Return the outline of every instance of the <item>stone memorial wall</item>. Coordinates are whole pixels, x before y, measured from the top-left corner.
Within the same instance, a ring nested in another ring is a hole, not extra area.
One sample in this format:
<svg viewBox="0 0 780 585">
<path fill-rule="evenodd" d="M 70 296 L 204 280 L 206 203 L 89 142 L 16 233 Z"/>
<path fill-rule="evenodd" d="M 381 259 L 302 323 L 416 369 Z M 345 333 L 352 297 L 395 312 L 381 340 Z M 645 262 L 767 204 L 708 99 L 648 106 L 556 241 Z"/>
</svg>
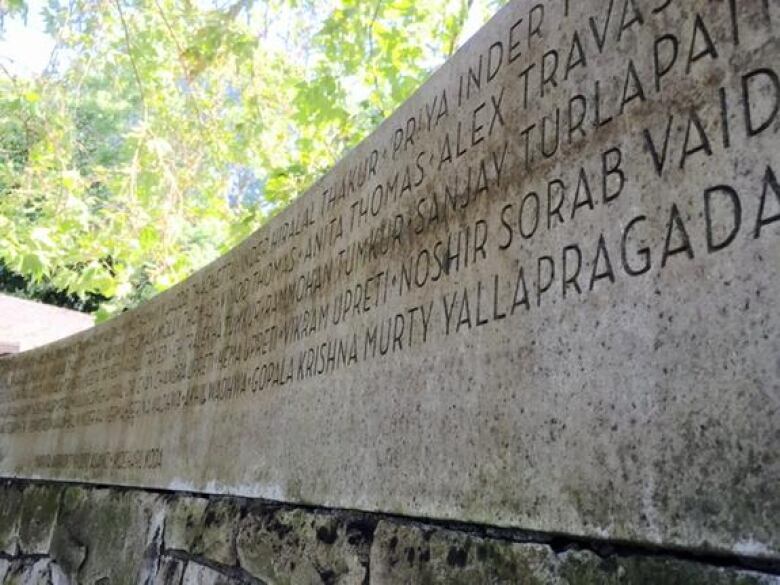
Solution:
<svg viewBox="0 0 780 585">
<path fill-rule="evenodd" d="M 774 0 L 521 0 L 505 7 L 389 119 L 296 202 L 230 253 L 150 302 L 84 334 L 0 361 L 0 476 L 218 494 L 478 525 L 751 559 L 774 568 L 780 556 L 780 82 L 780 4 Z"/>
</svg>

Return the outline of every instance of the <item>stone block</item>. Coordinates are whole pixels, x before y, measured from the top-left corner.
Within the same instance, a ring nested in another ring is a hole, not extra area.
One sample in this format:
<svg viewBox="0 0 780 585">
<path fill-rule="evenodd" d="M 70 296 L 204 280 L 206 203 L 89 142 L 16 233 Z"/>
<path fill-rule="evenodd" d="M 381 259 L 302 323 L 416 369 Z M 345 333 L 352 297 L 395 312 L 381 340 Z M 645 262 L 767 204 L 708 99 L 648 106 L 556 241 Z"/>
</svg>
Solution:
<svg viewBox="0 0 780 585">
<path fill-rule="evenodd" d="M 181 585 L 246 585 L 246 583 L 240 579 L 232 577 L 209 567 L 192 562 L 189 562 L 185 569 Z"/>
<path fill-rule="evenodd" d="M 57 520 L 60 502 L 61 488 L 53 485 L 27 485 L 23 491 L 20 514 L 19 545 L 20 552 L 28 555 L 33 554 L 49 554 L 52 537 Z"/>
<path fill-rule="evenodd" d="M 263 581 L 280 585 L 293 585 L 301 583 L 323 583 L 327 585 L 363 585 L 368 575 L 369 546 L 373 537 L 374 522 L 359 516 L 342 516 L 314 513 L 299 509 L 277 509 L 258 506 L 242 519 L 237 541 L 237 546 L 240 566 L 247 572 Z"/>
<path fill-rule="evenodd" d="M 4 585 L 70 585 L 65 576 L 58 566 L 49 559 L 42 558 L 37 560 L 27 559 L 18 561 L 14 561 L 9 564 L 4 580 L 0 577 L 0 582 Z M 0 566 L 0 576 L 2 576 L 2 566 Z"/>
<path fill-rule="evenodd" d="M 194 553 L 218 563 L 231 566 L 236 564 L 236 537 L 240 511 L 235 500 L 223 498 L 218 498 L 211 501 L 204 512 L 202 525 L 193 549 Z"/>
<path fill-rule="evenodd" d="M 231 566 L 236 564 L 235 541 L 240 511 L 236 501 L 223 498 L 215 498 L 211 500 L 186 496 L 177 497 L 170 503 L 165 526 L 165 548 L 184 551 L 192 555 L 202 556 L 214 562 Z"/>
<path fill-rule="evenodd" d="M 182 585 L 186 563 L 180 560 L 165 557 L 160 559 L 154 576 L 150 583 L 153 585 Z"/>
<path fill-rule="evenodd" d="M 209 503 L 207 498 L 184 496 L 172 496 L 167 503 L 168 510 L 166 514 L 164 537 L 164 545 L 166 549 L 170 549 L 191 552 L 203 524 L 205 510 Z"/>
<path fill-rule="evenodd" d="M 716 567 L 702 563 L 658 555 L 610 555 L 603 557 L 587 550 L 569 550 L 558 554 L 546 544 L 519 543 L 481 537 L 451 530 L 381 521 L 377 528 L 371 552 L 371 585 L 470 585 L 474 584 L 513 585 L 520 583 L 527 585 L 780 585 L 780 576 L 729 567 Z"/>
<path fill-rule="evenodd" d="M 519 583 L 527 585 L 562 585 L 557 572 L 557 558 L 548 546 L 536 544 L 521 544 L 492 540 L 457 532 L 429 527 L 393 523 L 388 521 L 382 521 L 378 524 L 371 550 L 371 585 L 410 585 L 417 584 L 466 585 L 479 584 L 509 585 Z"/>
<path fill-rule="evenodd" d="M 158 511 L 163 505 L 159 496 L 138 491 L 99 489 L 87 489 L 70 487 L 64 490 L 60 514 L 52 544 L 52 557 L 61 567 L 70 580 L 75 583 L 94 583 L 103 579 L 112 585 L 135 584 L 144 570 L 148 555 L 158 553 L 148 549 L 154 544 L 155 530 L 150 530 Z"/>
<path fill-rule="evenodd" d="M 713 585 L 780 585 L 780 576 L 762 573 L 730 567 L 716 567 L 696 562 L 660 556 L 611 556 L 602 558 L 588 551 L 570 551 L 560 555 L 559 567 L 562 583 L 569 585 Z"/>
<path fill-rule="evenodd" d="M 5 482 L 0 485 L 0 553 L 13 556 L 18 551 L 19 527 L 22 504 L 22 488 L 9 482 Z"/>
</svg>

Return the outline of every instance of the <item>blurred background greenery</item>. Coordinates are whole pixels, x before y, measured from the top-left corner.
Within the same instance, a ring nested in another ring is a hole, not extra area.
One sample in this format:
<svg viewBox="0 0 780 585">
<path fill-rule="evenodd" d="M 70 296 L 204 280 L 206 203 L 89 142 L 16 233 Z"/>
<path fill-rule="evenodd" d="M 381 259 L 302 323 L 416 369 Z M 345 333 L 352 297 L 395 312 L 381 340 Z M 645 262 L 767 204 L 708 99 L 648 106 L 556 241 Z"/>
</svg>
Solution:
<svg viewBox="0 0 780 585">
<path fill-rule="evenodd" d="M 298 195 L 381 122 L 505 2 L 492 0 L 243 0 L 227 3 L 185 0 L 0 0 L 0 291 L 95 313 L 99 321 L 137 304 L 173 285 L 235 245 Z M 37 26 L 46 41 L 26 46 L 15 40 L 20 30 Z M 22 66 L 44 49 L 46 57 L 36 71 Z"/>
</svg>

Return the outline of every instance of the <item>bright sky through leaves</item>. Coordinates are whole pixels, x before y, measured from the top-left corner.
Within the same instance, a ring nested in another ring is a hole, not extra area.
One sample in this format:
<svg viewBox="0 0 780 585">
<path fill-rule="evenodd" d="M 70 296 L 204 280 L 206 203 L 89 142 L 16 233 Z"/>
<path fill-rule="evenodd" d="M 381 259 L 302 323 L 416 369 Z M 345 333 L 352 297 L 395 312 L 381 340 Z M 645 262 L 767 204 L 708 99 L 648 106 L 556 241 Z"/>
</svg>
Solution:
<svg viewBox="0 0 780 585">
<path fill-rule="evenodd" d="M 45 32 L 45 23 L 41 15 L 45 2 L 35 0 L 28 3 L 28 14 L 26 20 L 21 16 L 12 16 L 6 20 L 4 34 L 0 41 L 0 61 L 12 75 L 28 77 L 42 73 L 48 62 L 55 43 L 51 36 Z"/>
</svg>

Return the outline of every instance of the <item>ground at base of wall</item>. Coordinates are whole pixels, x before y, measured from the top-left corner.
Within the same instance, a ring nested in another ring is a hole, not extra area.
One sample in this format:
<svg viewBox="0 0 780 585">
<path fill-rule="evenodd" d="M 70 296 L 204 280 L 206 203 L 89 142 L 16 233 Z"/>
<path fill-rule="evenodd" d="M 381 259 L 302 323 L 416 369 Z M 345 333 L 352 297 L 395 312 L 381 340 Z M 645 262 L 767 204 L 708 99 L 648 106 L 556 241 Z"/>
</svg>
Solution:
<svg viewBox="0 0 780 585">
<path fill-rule="evenodd" d="M 659 553 L 597 553 L 582 544 L 563 546 L 549 542 L 525 542 L 469 527 L 455 527 L 375 514 L 297 507 L 231 497 L 215 497 L 8 480 L 0 483 L 0 585 L 88 584 L 93 585 L 145 584 L 198 585 L 268 584 L 383 585 L 396 584 L 659 585 L 780 585 L 780 576 L 772 571 L 753 570 L 722 562 L 714 563 Z"/>
</svg>

